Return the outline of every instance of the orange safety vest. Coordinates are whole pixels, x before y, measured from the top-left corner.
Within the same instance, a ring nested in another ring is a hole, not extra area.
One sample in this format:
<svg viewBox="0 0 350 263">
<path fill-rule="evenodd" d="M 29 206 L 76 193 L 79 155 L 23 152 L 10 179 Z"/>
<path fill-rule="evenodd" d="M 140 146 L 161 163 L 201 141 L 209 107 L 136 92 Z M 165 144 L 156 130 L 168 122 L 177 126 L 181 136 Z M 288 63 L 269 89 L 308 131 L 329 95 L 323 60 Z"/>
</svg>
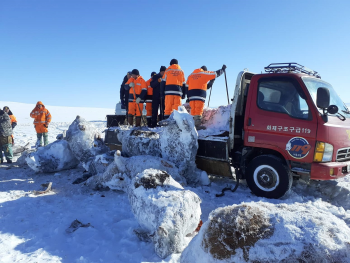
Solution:
<svg viewBox="0 0 350 263">
<path fill-rule="evenodd" d="M 150 79 L 146 81 L 147 89 L 147 93 L 145 101 L 147 103 L 152 103 L 153 91 L 153 89 L 150 84 L 153 78 L 151 77 Z"/>
<path fill-rule="evenodd" d="M 135 84 L 134 88 L 130 87 L 129 92 L 129 102 L 135 102 L 136 98 L 134 94 L 134 89 L 135 91 L 136 96 L 139 96 L 143 90 L 144 91 L 147 92 L 147 86 L 145 80 L 141 77 L 143 76 L 140 76 L 136 79 L 132 78 L 132 77 L 127 81 L 126 85 L 128 85 L 133 82 Z"/>
<path fill-rule="evenodd" d="M 184 72 L 178 64 L 173 64 L 168 67 L 165 72 L 161 80 L 165 82 L 165 89 L 164 94 L 167 95 L 173 95 L 182 96 L 182 87 L 185 82 Z"/>
<path fill-rule="evenodd" d="M 204 71 L 203 69 L 199 68 L 200 69 L 195 69 L 188 78 L 186 82 L 186 84 L 188 87 L 188 92 L 187 96 L 189 100 L 190 101 L 199 100 L 205 102 L 206 96 L 207 86 L 207 82 L 211 80 L 216 78 L 216 76 L 217 76 L 215 71 Z"/>
<path fill-rule="evenodd" d="M 46 133 L 49 131 L 48 130 L 44 125 L 45 123 L 46 127 L 51 121 L 51 115 L 50 113 L 45 107 L 41 101 L 39 101 L 36 105 L 36 106 L 30 114 L 30 117 L 34 118 L 34 123 L 37 133 Z M 40 110 L 37 106 L 42 105 L 42 107 Z"/>
<path fill-rule="evenodd" d="M 17 122 L 16 117 L 12 114 L 13 115 L 9 115 L 11 121 L 11 125 L 13 122 Z"/>
</svg>

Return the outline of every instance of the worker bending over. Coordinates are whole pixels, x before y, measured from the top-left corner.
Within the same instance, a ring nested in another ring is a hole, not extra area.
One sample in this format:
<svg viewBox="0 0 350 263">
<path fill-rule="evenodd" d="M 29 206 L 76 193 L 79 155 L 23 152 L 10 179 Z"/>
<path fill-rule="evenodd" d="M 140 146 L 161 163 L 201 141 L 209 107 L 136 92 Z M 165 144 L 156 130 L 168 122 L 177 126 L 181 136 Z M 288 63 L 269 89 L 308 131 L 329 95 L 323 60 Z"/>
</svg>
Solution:
<svg viewBox="0 0 350 263">
<path fill-rule="evenodd" d="M 197 130 L 200 129 L 205 129 L 205 127 L 201 125 L 202 115 L 206 97 L 206 91 L 212 87 L 214 80 L 222 74 L 226 68 L 226 65 L 223 65 L 222 68 L 216 71 L 207 71 L 206 65 L 194 70 L 188 78 L 186 83 L 186 87 L 188 87 L 188 91 L 187 96 L 188 97 L 191 109 L 191 115 L 193 116 Z"/>
</svg>

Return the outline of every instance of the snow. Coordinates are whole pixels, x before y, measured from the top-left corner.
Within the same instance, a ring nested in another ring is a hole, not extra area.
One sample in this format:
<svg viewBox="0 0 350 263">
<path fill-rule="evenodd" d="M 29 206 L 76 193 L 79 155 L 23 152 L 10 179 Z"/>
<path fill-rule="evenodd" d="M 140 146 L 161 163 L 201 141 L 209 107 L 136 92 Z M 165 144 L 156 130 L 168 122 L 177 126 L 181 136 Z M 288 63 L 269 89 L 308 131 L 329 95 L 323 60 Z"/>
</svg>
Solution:
<svg viewBox="0 0 350 263">
<path fill-rule="evenodd" d="M 110 177 L 104 182 L 110 186 L 96 191 L 88 184 L 71 184 L 75 180 L 83 176 L 84 170 L 82 166 L 54 173 L 38 173 L 26 166 L 18 166 L 15 162 L 13 166 L 0 165 L 0 262 L 163 262 L 180 262 L 181 253 L 174 253 L 162 259 L 155 253 L 155 245 L 151 242 L 141 241 L 134 231 L 140 229 L 139 219 L 134 215 L 126 188 L 119 188 L 117 175 L 113 172 L 109 173 Z M 350 250 L 345 243 L 349 242 L 350 210 L 349 200 L 350 188 L 350 177 L 329 181 L 313 181 L 309 184 L 299 181 L 295 181 L 291 190 L 282 199 L 274 200 L 253 196 L 243 180 L 235 193 L 227 191 L 223 197 L 217 198 L 215 194 L 220 193 L 222 188 L 235 184 L 231 179 L 209 176 L 211 186 L 181 186 L 185 189 L 176 191 L 191 191 L 201 199 L 201 219 L 204 223 L 198 235 L 193 238 L 187 237 L 188 249 L 197 245 L 209 223 L 210 213 L 218 209 L 244 204 L 260 209 L 274 227 L 274 233 L 271 237 L 258 241 L 249 251 L 249 257 L 276 263 L 276 255 L 286 258 L 294 248 L 294 257 L 301 255 L 305 244 L 315 244 L 319 248 L 309 249 L 310 254 L 316 256 L 328 251 L 330 255 L 344 256 L 338 262 L 350 262 L 348 254 Z M 114 158 L 112 163 L 121 162 L 125 165 L 117 164 L 113 167 L 121 168 L 120 175 L 130 176 L 140 174 L 146 169 L 164 170 L 166 166 L 174 181 L 178 169 L 169 161 L 165 162 L 161 157 L 138 156 Z M 77 108 L 77 112 L 69 116 L 57 111 L 49 128 L 49 141 L 53 142 L 58 134 L 67 129 L 78 114 L 89 119 L 95 109 Z M 31 120 L 26 122 L 19 119 L 18 126 L 14 129 L 15 143 L 22 146 L 28 143 L 35 145 L 36 135 Z M 3 106 L 10 106 L 16 116 L 28 116 L 33 106 L 14 109 L 9 102 L 1 102 Z M 212 262 L 211 258 L 199 248 L 191 251 L 199 260 L 191 262 Z M 90 223 L 91 227 L 81 227 L 70 233 L 65 232 L 77 218 L 82 224 Z M 46 189 L 40 185 L 52 182 L 52 191 L 42 195 L 34 195 L 32 191 Z M 245 262 L 242 250 L 237 250 L 235 262 Z M 104 131 L 106 122 L 93 122 L 99 132 Z M 330 258 L 324 257 L 320 262 L 332 262 Z M 99 173 L 90 179 L 104 178 Z M 95 157 L 102 163 L 105 157 Z M 185 247 L 182 258 L 188 254 Z M 105 120 L 102 116 L 92 120 Z M 103 114 L 111 114 L 112 110 Z M 52 114 L 53 108 L 48 107 Z"/>
<path fill-rule="evenodd" d="M 123 153 L 128 156 L 145 155 L 150 155 L 160 157 L 166 160 L 174 163 L 179 170 L 180 175 L 186 178 L 187 184 L 194 185 L 207 185 L 209 182 L 206 172 L 200 170 L 196 167 L 195 160 L 198 147 L 198 135 L 194 125 L 193 117 L 189 115 L 185 107 L 180 106 L 178 110 L 172 113 L 167 120 L 160 122 L 161 127 L 155 129 L 145 130 L 142 128 L 132 128 L 128 126 L 114 127 L 110 128 L 109 130 L 117 133 L 118 139 L 122 144 Z"/>
<path fill-rule="evenodd" d="M 70 122 L 74 120 L 77 115 L 84 113 L 85 118 L 89 121 L 102 121 L 106 120 L 106 115 L 114 114 L 114 108 L 98 108 L 70 107 L 54 106 L 46 105 L 44 100 L 42 101 L 45 106 L 51 114 L 52 118 L 52 122 L 59 123 L 66 122 Z M 34 119 L 29 116 L 31 112 L 35 107 L 37 102 L 33 102 L 33 104 L 20 103 L 16 102 L 10 102 L 0 101 L 0 105 L 1 109 L 5 106 L 7 106 L 11 109 L 12 113 L 16 116 L 18 123 L 25 124 L 32 124 Z"/>
<path fill-rule="evenodd" d="M 209 219 L 202 227 L 200 232 L 182 254 L 180 262 L 197 262 L 206 257 L 208 262 L 237 262 L 246 261 L 253 262 L 257 261 L 270 262 L 297 262 L 303 260 L 310 262 L 347 262 L 350 258 L 350 231 L 345 222 L 328 211 L 324 211 L 322 202 L 316 202 L 316 206 L 310 202 L 302 204 L 298 203 L 288 205 L 284 204 L 275 205 L 263 202 L 251 202 L 216 209 L 210 213 Z"/>
<path fill-rule="evenodd" d="M 57 172 L 63 170 L 75 168 L 79 163 L 75 156 L 71 150 L 68 143 L 64 140 L 58 140 L 44 147 L 40 147 L 38 150 L 31 153 L 26 157 L 26 161 L 29 167 L 38 172 Z"/>
<path fill-rule="evenodd" d="M 87 121 L 82 117 L 78 115 L 69 127 L 66 133 L 66 137 L 64 138 L 68 143 L 72 151 L 76 157 L 82 164 L 84 168 L 94 175 L 97 173 L 96 168 L 93 164 L 93 159 L 94 161 L 96 155 L 100 154 L 105 153 L 109 150 L 103 143 L 102 134 L 93 123 Z"/>
<path fill-rule="evenodd" d="M 198 131 L 198 137 L 202 138 L 205 137 L 213 135 L 218 135 L 229 131 L 231 105 L 227 105 L 225 106 L 219 106 L 218 108 L 214 108 L 204 107 L 202 117 L 202 126 L 206 127 L 206 129 Z M 190 112 L 190 108 L 189 104 L 184 104 L 184 106 L 188 112 Z"/>
<path fill-rule="evenodd" d="M 116 151 L 114 155 L 114 161 L 106 169 L 104 173 L 100 173 L 88 179 L 86 183 L 89 186 L 94 189 L 100 185 L 116 190 L 127 192 L 130 185 L 133 179 L 138 173 L 142 173 L 144 170 L 152 168 L 159 170 L 164 171 L 172 175 L 176 182 L 182 185 L 186 185 L 186 180 L 179 173 L 178 167 L 176 168 L 175 164 L 158 157 L 151 156 L 145 155 L 140 156 L 124 157 L 121 156 L 119 151 Z"/>
<path fill-rule="evenodd" d="M 170 175 L 163 171 L 152 169 L 147 169 L 133 178 L 132 182 L 128 190 L 128 194 L 132 210 L 139 223 L 141 228 L 140 232 L 148 235 L 155 246 L 155 252 L 159 257 L 164 258 L 174 253 L 181 253 L 188 243 L 188 239 L 186 239 L 186 235 L 195 231 L 200 221 L 201 210 L 200 205 L 201 200 L 196 194 L 188 190 L 184 190 L 182 186 L 173 179 Z"/>
</svg>

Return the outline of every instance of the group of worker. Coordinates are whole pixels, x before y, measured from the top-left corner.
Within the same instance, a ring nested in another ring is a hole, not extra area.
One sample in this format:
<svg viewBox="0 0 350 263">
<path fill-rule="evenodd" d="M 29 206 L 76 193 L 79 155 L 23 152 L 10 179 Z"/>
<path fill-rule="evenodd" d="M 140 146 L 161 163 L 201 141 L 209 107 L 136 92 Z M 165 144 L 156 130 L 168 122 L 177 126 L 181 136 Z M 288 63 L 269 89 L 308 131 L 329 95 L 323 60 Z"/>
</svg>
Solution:
<svg viewBox="0 0 350 263">
<path fill-rule="evenodd" d="M 151 78 L 145 81 L 137 69 L 134 69 L 125 76 L 120 90 L 121 106 L 127 110 L 128 124 L 132 126 L 135 118 L 136 126 L 141 126 L 141 120 L 142 116 L 143 104 L 146 103 L 147 119 L 147 126 L 156 128 L 158 119 L 160 120 L 167 119 L 173 111 L 178 109 L 178 106 L 182 105 L 181 101 L 187 97 L 190 105 L 192 115 L 197 129 L 204 129 L 205 127 L 201 126 L 202 115 L 206 97 L 206 91 L 212 87 L 215 79 L 225 72 L 226 65 L 223 65 L 222 68 L 216 71 L 208 71 L 206 66 L 196 69 L 190 74 L 186 82 L 184 73 L 176 59 L 172 59 L 168 68 L 161 66 L 158 75 L 155 71 L 151 73 Z M 160 114 L 158 117 L 158 110 L 160 110 Z"/>
<path fill-rule="evenodd" d="M 3 152 L 6 159 L 7 163 L 12 163 L 13 155 L 13 151 L 12 147 L 14 143 L 13 130 L 17 124 L 16 118 L 8 106 L 4 106 L 2 111 L 0 108 L 0 164 L 4 163 Z M 51 115 L 49 111 L 45 107 L 43 103 L 39 101 L 34 108 L 30 114 L 30 117 L 34 118 L 34 124 L 37 135 L 37 140 L 36 147 L 42 146 L 43 138 L 45 147 L 48 143 L 48 126 L 51 121 Z"/>
</svg>

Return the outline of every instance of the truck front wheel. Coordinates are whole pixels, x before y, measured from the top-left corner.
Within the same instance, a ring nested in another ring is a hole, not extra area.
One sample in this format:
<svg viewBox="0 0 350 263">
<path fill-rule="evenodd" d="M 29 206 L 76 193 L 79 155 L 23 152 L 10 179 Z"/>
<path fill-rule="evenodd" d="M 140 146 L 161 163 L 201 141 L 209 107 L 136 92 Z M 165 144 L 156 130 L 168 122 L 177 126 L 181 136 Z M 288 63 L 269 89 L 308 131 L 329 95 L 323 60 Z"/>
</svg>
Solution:
<svg viewBox="0 0 350 263">
<path fill-rule="evenodd" d="M 291 187 L 293 180 L 292 174 L 285 163 L 279 158 L 273 155 L 262 155 L 257 157 L 256 157 L 248 164 L 246 176 L 246 180 L 248 185 L 251 190 L 255 195 L 270 198 L 279 198 L 283 196 Z"/>
</svg>

